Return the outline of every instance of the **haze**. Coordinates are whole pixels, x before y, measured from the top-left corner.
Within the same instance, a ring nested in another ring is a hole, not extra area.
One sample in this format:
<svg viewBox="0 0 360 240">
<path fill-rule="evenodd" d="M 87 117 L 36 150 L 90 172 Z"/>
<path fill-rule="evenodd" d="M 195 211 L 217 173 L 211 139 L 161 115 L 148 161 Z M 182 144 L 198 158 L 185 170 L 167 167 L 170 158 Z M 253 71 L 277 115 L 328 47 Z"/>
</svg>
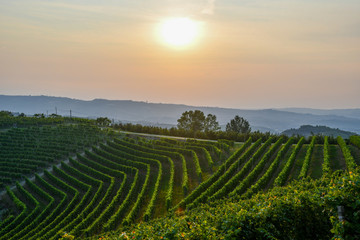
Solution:
<svg viewBox="0 0 360 240">
<path fill-rule="evenodd" d="M 270 1 L 261 0 L 257 1 L 190 1 L 185 0 L 165 1 L 79 1 L 36 1 L 24 0 L 12 1 L 0 0 L 0 94 L 17 95 L 42 95 L 61 96 L 82 99 L 104 98 L 109 99 L 127 99 L 153 102 L 178 103 L 193 105 L 245 108 L 307 107 L 318 108 L 360 108 L 360 0 Z M 195 43 L 185 48 L 175 49 L 163 43 L 157 31 L 159 25 L 168 18 L 186 17 L 200 24 L 201 30 Z"/>
</svg>

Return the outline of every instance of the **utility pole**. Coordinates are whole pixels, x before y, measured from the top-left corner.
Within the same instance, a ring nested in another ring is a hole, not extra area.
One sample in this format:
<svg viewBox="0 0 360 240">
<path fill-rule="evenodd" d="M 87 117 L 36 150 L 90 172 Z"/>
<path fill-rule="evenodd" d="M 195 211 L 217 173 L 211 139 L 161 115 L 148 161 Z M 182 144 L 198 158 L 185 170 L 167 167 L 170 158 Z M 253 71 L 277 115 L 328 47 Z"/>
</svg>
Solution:
<svg viewBox="0 0 360 240">
<path fill-rule="evenodd" d="M 57 116 L 57 107 L 55 107 L 55 113 Z"/>
<path fill-rule="evenodd" d="M 72 110 L 70 108 L 70 118 L 72 118 Z"/>
</svg>

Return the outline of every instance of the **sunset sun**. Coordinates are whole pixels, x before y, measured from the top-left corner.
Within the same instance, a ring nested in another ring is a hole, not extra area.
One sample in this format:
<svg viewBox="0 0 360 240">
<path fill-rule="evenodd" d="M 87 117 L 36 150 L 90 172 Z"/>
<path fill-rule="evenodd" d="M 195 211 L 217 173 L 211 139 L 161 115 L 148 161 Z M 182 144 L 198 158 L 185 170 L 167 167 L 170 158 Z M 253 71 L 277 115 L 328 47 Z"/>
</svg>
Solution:
<svg viewBox="0 0 360 240">
<path fill-rule="evenodd" d="M 195 40 L 199 32 L 198 23 L 188 18 L 175 18 L 169 19 L 164 21 L 161 26 L 161 35 L 162 41 L 171 46 L 178 47 L 183 47 L 192 44 Z"/>
</svg>

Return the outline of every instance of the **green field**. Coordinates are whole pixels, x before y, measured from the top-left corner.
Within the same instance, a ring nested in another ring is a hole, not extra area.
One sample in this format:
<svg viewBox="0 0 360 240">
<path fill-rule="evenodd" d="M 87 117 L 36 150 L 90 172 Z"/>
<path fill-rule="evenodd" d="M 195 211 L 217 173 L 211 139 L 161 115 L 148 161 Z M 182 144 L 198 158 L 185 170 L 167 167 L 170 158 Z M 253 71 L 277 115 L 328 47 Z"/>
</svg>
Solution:
<svg viewBox="0 0 360 240">
<path fill-rule="evenodd" d="M 81 239 L 108 232 L 109 239 L 126 239 L 126 234 L 120 237 L 123 231 L 132 232 L 142 240 L 140 232 L 144 232 L 143 238 L 159 238 L 165 234 L 162 229 L 150 236 L 145 228 L 178 220 L 180 224 L 187 217 L 192 218 L 196 212 L 198 217 L 210 208 L 216 208 L 215 205 L 202 205 L 214 202 L 226 208 L 232 205 L 237 209 L 242 204 L 250 204 L 262 195 L 256 195 L 264 191 L 277 192 L 284 191 L 303 182 L 311 185 L 312 179 L 327 179 L 328 173 L 323 170 L 327 163 L 330 167 L 330 172 L 343 169 L 354 173 L 359 163 L 359 146 L 351 142 L 346 143 L 341 139 L 336 143 L 328 144 L 328 153 L 324 154 L 325 145 L 320 137 L 308 140 L 275 136 L 254 141 L 250 137 L 246 142 L 236 143 L 226 140 L 211 141 L 151 136 L 142 136 L 137 134 L 114 132 L 88 124 L 62 124 L 50 126 L 37 126 L 21 128 L 13 128 L 0 132 L 0 188 L 1 192 L 0 217 L 0 239 L 65 239 L 73 237 Z M 204 223 L 204 228 L 215 228 L 213 237 L 209 229 L 204 230 L 209 238 L 218 239 L 217 226 Z M 173 237 L 170 233 L 167 239 L 182 239 L 179 231 Z M 187 235 L 189 239 L 206 238 L 196 235 Z M 212 218 L 206 212 L 204 219 Z M 243 209 L 251 209 L 248 205 Z M 225 209 L 219 208 L 219 213 Z M 313 183 L 321 184 L 318 180 Z"/>
</svg>

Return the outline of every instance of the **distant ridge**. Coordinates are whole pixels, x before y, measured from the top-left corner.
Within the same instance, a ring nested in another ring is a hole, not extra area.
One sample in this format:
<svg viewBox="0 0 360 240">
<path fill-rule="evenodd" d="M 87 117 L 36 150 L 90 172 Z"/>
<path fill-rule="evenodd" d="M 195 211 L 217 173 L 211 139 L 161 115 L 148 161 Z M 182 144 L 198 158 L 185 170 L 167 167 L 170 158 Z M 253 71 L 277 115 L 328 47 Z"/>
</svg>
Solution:
<svg viewBox="0 0 360 240">
<path fill-rule="evenodd" d="M 44 113 L 45 114 L 57 113 L 61 115 L 68 116 L 71 109 L 73 116 L 92 118 L 105 116 L 116 121 L 121 121 L 146 124 L 150 125 L 173 126 L 177 125 L 177 120 L 184 111 L 198 109 L 207 114 L 211 113 L 216 115 L 220 125 L 224 126 L 228 122 L 236 115 L 246 118 L 251 124 L 252 130 L 267 131 L 274 133 L 280 133 L 291 128 L 297 128 L 303 125 L 322 125 L 354 132 L 360 134 L 360 118 L 357 114 L 360 109 L 325 110 L 308 109 L 302 109 L 303 113 L 297 112 L 293 109 L 288 110 L 272 109 L 250 110 L 237 109 L 213 107 L 199 107 L 180 104 L 173 104 L 151 103 L 127 100 L 116 100 L 96 99 L 88 101 L 68 98 L 64 97 L 38 96 L 18 96 L 0 95 L 0 110 L 6 110 L 14 112 L 22 112 L 26 114 Z M 326 114 L 321 114 L 323 110 Z M 342 115 L 338 115 L 340 111 Z"/>
<path fill-rule="evenodd" d="M 328 127 L 326 126 L 318 126 L 304 125 L 297 129 L 289 129 L 282 132 L 282 134 L 289 136 L 294 136 L 298 135 L 307 137 L 315 135 L 328 136 L 330 136 L 335 137 L 340 136 L 347 139 L 351 136 L 356 134 L 356 133 Z"/>
<path fill-rule="evenodd" d="M 285 111 L 297 113 L 311 114 L 318 115 L 332 115 L 343 116 L 360 119 L 360 110 L 359 108 L 347 109 L 321 109 L 303 108 L 280 108 L 277 110 L 284 111 Z"/>
</svg>

